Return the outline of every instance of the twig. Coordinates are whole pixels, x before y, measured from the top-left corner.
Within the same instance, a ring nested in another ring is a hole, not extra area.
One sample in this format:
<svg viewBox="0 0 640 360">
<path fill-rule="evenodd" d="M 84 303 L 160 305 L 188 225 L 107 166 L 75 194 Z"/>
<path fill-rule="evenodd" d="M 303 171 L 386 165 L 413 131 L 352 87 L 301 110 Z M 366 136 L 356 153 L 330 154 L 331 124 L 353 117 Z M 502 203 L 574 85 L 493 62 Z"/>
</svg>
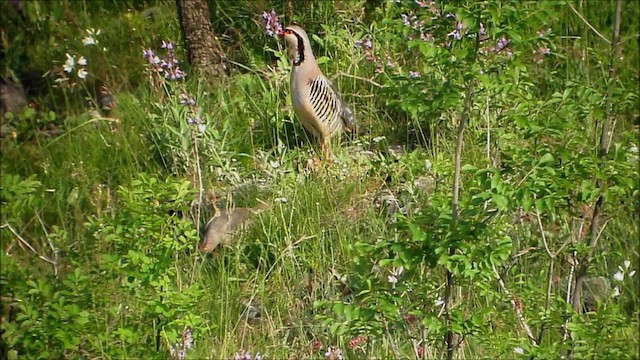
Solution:
<svg viewBox="0 0 640 360">
<path fill-rule="evenodd" d="M 622 0 L 617 0 L 616 5 L 614 22 L 613 39 L 611 43 L 609 62 L 608 87 L 605 100 L 605 110 L 604 119 L 600 135 L 598 171 L 605 172 L 609 147 L 609 132 L 612 120 L 612 99 L 614 95 L 617 55 L 619 50 L 620 30 L 620 26 L 622 14 Z M 591 260 L 591 256 L 604 229 L 604 225 L 600 228 L 600 219 L 602 215 L 604 202 L 604 194 L 607 186 L 606 179 L 599 178 L 597 182 L 597 188 L 601 191 L 593 208 L 589 233 L 590 238 L 586 254 L 585 254 L 577 265 L 576 274 L 576 282 L 572 297 L 572 304 L 574 312 L 581 313 L 582 309 L 581 297 L 584 283 Z M 574 349 L 572 346 L 567 353 L 567 358 L 573 359 Z M 565 337 L 569 337 L 567 326 L 565 326 Z"/>
<path fill-rule="evenodd" d="M 74 127 L 63 133 L 59 136 L 53 139 L 45 145 L 44 144 L 43 149 L 47 149 L 48 148 L 53 144 L 66 135 L 69 135 L 76 130 L 80 128 L 90 124 L 94 122 L 101 121 L 114 122 L 118 122 L 118 120 L 114 119 L 106 118 L 102 117 L 98 117 L 89 120 Z"/>
<path fill-rule="evenodd" d="M 17 231 L 8 223 L 4 223 L 0 228 L 8 228 L 20 242 L 21 243 L 27 247 L 36 255 L 42 260 L 52 265 L 54 269 L 55 274 L 57 274 L 58 273 L 57 268 L 57 263 L 54 261 L 42 255 L 38 254 L 38 253 L 33 246 L 17 233 Z"/>
<path fill-rule="evenodd" d="M 612 121 L 612 101 L 614 89 L 616 82 L 614 81 L 616 73 L 615 65 L 618 48 L 622 7 L 622 0 L 617 0 L 615 14 L 613 39 L 611 46 L 609 72 L 609 84 L 605 102 L 605 112 L 604 119 L 600 135 L 599 156 L 598 169 L 603 172 L 606 163 L 608 152 L 609 129 Z M 600 219 L 602 215 L 606 182 L 602 179 L 598 179 L 597 184 L 600 194 L 594 206 L 589 233 L 590 237 L 588 250 L 581 260 L 577 269 L 576 276 L 576 282 L 573 295 L 572 304 L 575 312 L 581 312 L 581 298 L 584 279 L 587 273 L 591 256 L 600 235 Z M 572 353 L 570 351 L 567 357 L 571 357 Z"/>
<path fill-rule="evenodd" d="M 382 85 L 374 81 L 373 80 L 358 76 L 349 74 L 344 72 L 337 72 L 333 77 L 333 79 L 337 78 L 338 76 L 342 76 L 359 80 L 366 82 L 379 88 L 380 88 L 384 87 Z"/>
<path fill-rule="evenodd" d="M 536 216 L 539 228 L 545 249 L 550 259 L 549 261 L 547 281 L 547 289 L 546 296 L 545 313 L 548 313 L 551 305 L 551 295 L 553 288 L 553 276 L 556 254 L 552 253 L 548 245 L 540 214 L 538 209 L 536 207 Z M 541 343 L 546 328 L 547 322 L 544 320 L 541 326 L 540 331 L 537 342 Z"/>
<path fill-rule="evenodd" d="M 58 249 L 54 246 L 52 241 L 47 230 L 46 229 L 45 225 L 40 216 L 37 212 L 36 216 L 42 228 L 49 245 L 54 255 L 55 263 L 57 264 L 59 260 L 58 257 L 58 253 L 59 253 Z M 55 266 L 54 269 L 54 274 L 57 278 L 58 274 L 57 266 Z"/>
<path fill-rule="evenodd" d="M 390 333 L 386 319 L 383 319 L 384 324 L 385 326 L 385 330 L 388 337 L 393 351 L 396 359 L 398 359 L 401 357 L 398 349 L 397 345 L 394 340 Z"/>
<path fill-rule="evenodd" d="M 522 312 L 521 304 L 518 304 L 507 288 L 501 276 L 498 272 L 494 264 L 492 262 L 492 267 L 493 271 L 496 276 L 498 283 L 503 291 L 509 298 L 512 305 L 514 309 L 520 325 L 529 339 L 530 343 L 535 346 L 537 346 L 537 342 L 531 330 L 526 321 Z"/>
<path fill-rule="evenodd" d="M 452 207 L 452 226 L 457 226 L 459 198 L 462 150 L 464 142 L 463 136 L 466 125 L 473 107 L 473 97 L 476 78 L 472 77 L 467 84 L 463 111 L 458 125 L 456 146 L 455 151 Z M 451 300 L 451 294 L 453 286 L 453 275 L 449 269 L 446 269 L 446 284 L 444 296 L 444 312 L 445 322 L 448 328 L 445 335 L 446 353 L 447 360 L 452 360 L 454 355 L 454 347 L 453 340 L 454 334 L 451 328 L 450 312 Z M 476 39 L 474 55 L 477 55 L 480 44 L 480 35 L 478 32 Z M 449 249 L 449 256 L 454 255 L 456 249 L 453 243 Z"/>
<path fill-rule="evenodd" d="M 457 138 L 455 153 L 454 180 L 453 187 L 452 212 L 452 225 L 456 223 L 458 218 L 459 194 L 460 185 L 461 163 L 464 130 L 472 109 L 473 101 L 473 94 L 475 83 L 475 79 L 471 79 L 467 85 L 464 109 L 458 125 Z M 446 275 L 446 284 L 444 296 L 445 320 L 448 326 L 450 321 L 449 315 L 451 303 L 451 292 L 453 285 L 453 275 L 447 268 Z M 449 328 L 445 336 L 445 340 L 447 349 L 447 359 L 451 360 L 454 354 L 453 333 Z M 455 248 L 452 244 L 449 251 L 449 255 L 455 254 Z"/>
<path fill-rule="evenodd" d="M 605 42 L 610 45 L 611 45 L 611 41 L 610 41 L 594 28 L 572 5 L 569 1 L 566 1 L 566 3 L 571 9 L 587 26 Z"/>
<path fill-rule="evenodd" d="M 198 202 L 196 214 L 196 221 L 195 221 L 197 229 L 200 229 L 201 212 L 203 197 L 204 190 L 199 156 L 198 145 L 198 140 L 195 134 L 195 130 L 192 129 L 193 142 L 194 146 L 196 172 L 198 177 Z M 194 283 L 195 279 L 196 270 L 199 258 L 197 255 L 194 260 L 193 269 L 191 276 L 190 282 L 191 286 Z M 197 253 L 199 244 L 196 242 L 194 251 Z"/>
<path fill-rule="evenodd" d="M 489 106 L 490 100 L 489 96 L 487 94 L 486 101 L 486 109 L 485 114 L 487 126 L 486 148 L 488 161 L 489 160 L 491 160 L 491 138 L 490 134 L 491 130 L 490 119 L 490 110 Z M 491 165 L 495 166 L 495 163 Z"/>
<path fill-rule="evenodd" d="M 542 221 L 538 210 L 536 207 L 536 215 L 539 228 L 545 249 L 547 253 L 552 259 L 556 255 L 552 253 L 548 245 L 542 224 Z"/>
<path fill-rule="evenodd" d="M 576 251 L 573 251 L 571 255 L 572 255 L 572 259 L 571 264 L 569 275 L 567 282 L 566 300 L 565 300 L 567 304 L 571 303 L 573 277 L 575 272 L 576 259 L 577 253 Z M 579 225 L 577 234 L 578 234 L 577 238 L 573 242 L 578 242 L 581 240 L 581 236 L 585 222 L 584 218 L 582 218 Z M 569 318 L 565 322 L 564 326 L 563 343 L 566 341 L 569 335 L 568 328 Z M 573 241 L 573 236 L 571 238 Z"/>
</svg>

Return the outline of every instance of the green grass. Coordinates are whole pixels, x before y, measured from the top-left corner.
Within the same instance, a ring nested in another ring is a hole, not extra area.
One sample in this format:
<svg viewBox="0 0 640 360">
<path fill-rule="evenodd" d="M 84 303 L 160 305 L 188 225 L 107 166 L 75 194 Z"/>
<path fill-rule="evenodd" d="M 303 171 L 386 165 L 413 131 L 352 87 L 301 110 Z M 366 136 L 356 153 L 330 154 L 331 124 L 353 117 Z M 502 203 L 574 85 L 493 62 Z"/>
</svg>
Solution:
<svg viewBox="0 0 640 360">
<path fill-rule="evenodd" d="M 427 332 L 426 354 L 439 357 L 442 329 L 390 323 L 391 330 L 350 321 L 318 303 L 337 301 L 365 309 L 387 302 L 389 267 L 381 262 L 402 252 L 395 243 L 411 248 L 411 232 L 389 223 L 379 195 L 389 190 L 406 206 L 408 220 L 430 234 L 441 230 L 436 205 L 450 203 L 456 126 L 461 106 L 435 114 L 410 112 L 398 103 L 416 101 L 401 85 L 403 74 L 424 64 L 390 36 L 393 26 L 382 21 L 393 13 L 389 4 L 365 10 L 361 3 L 295 3 L 294 19 L 320 37 L 313 47 L 329 77 L 342 71 L 335 81 L 345 100 L 354 107 L 364 131 L 358 137 L 333 144 L 333 160 L 314 170 L 310 164 L 319 154 L 317 143 L 302 129 L 290 105 L 288 69 L 280 56 L 283 46 L 260 33 L 257 2 L 242 8 L 211 1 L 214 28 L 218 33 L 232 60 L 241 64 L 227 80 L 189 78 L 183 86 L 196 96 L 207 121 L 207 133 L 198 138 L 200 163 L 193 162 L 191 131 L 179 135 L 171 131 L 177 106 L 148 82 L 141 48 L 158 48 L 162 39 L 181 39 L 173 1 L 138 3 L 63 1 L 59 3 L 23 2 L 30 16 L 10 21 L 9 35 L 31 27 L 41 30 L 2 44 L 8 50 L 3 75 L 10 76 L 24 70 L 60 70 L 68 51 L 88 56 L 90 80 L 76 88 L 41 88 L 36 115 L 23 118 L 17 135 L 2 138 L 2 183 L 12 175 L 39 180 L 30 193 L 26 184 L 2 187 L 2 224 L 10 224 L 37 253 L 58 260 L 56 277 L 52 266 L 36 257 L 5 225 L 0 231 L 3 254 L 2 297 L 3 324 L 18 324 L 21 313 L 41 311 L 34 324 L 10 331 L 11 336 L 44 337 L 52 344 L 63 344 L 54 330 L 60 321 L 79 342 L 63 350 L 49 344 L 51 353 L 73 357 L 170 357 L 164 332 L 156 353 L 156 334 L 179 327 L 185 315 L 200 317 L 194 331 L 195 345 L 186 358 L 228 358 L 242 349 L 268 354 L 268 358 L 323 358 L 328 345 L 340 347 L 348 358 L 414 357 L 409 336 Z M 581 145 L 588 154 L 595 144 L 605 78 L 607 50 L 564 5 L 554 3 L 559 18 L 549 20 L 558 36 L 553 60 L 522 72 L 530 92 L 508 87 L 478 96 L 464 142 L 463 163 L 483 168 L 493 163 L 486 155 L 486 120 L 491 122 L 492 155 L 499 160 L 496 165 L 521 166 L 502 180 L 507 188 L 515 186 L 544 151 L 569 161 Z M 537 334 L 544 311 L 548 260 L 534 213 L 512 208 L 491 220 L 496 232 L 486 242 L 507 233 L 514 245 L 501 269 L 509 290 L 524 302 L 524 314 Z M 513 358 L 513 348 L 527 345 L 507 296 L 484 274 L 476 278 L 460 276 L 459 303 L 466 317 L 487 310 L 482 319 L 485 333 L 468 332 L 460 358 Z M 589 275 L 611 278 L 625 259 L 632 261 L 631 269 L 638 269 L 638 169 L 616 158 L 618 174 L 629 174 L 628 180 L 615 184 L 629 192 L 605 204 L 605 225 Z M 575 331 L 598 356 L 632 356 L 638 348 L 638 275 L 619 284 L 623 296 L 602 303 L 602 310 L 580 317 Z M 253 207 L 262 199 L 273 206 L 255 217 L 247 230 L 211 256 L 196 252 L 197 241 L 178 226 L 200 231 L 213 211 L 210 203 L 201 204 L 202 218 L 195 221 L 199 171 L 205 190 L 213 190 L 218 201 Z M 618 121 L 613 146 L 637 145 L 637 23 L 638 5 L 630 2 L 622 22 L 625 57 L 619 64 Z M 432 301 L 443 294 L 444 266 L 417 262 L 405 279 L 414 287 L 403 298 L 403 310 L 433 309 Z M 554 250 L 576 235 L 584 210 L 569 203 L 554 215 L 542 213 L 546 238 Z M 520 109 L 514 98 L 541 112 L 546 128 L 565 127 L 565 137 L 505 138 L 522 131 Z M 537 355 L 556 357 L 567 312 L 557 298 L 547 317 L 554 319 Z M 353 43 L 364 34 L 371 34 L 380 54 L 393 56 L 397 64 L 378 75 Z M 94 84 L 107 83 L 118 105 L 109 119 L 90 114 Z M 153 262 L 167 273 L 143 273 L 140 265 L 124 269 L 129 250 L 159 256 Z M 578 84 L 569 105 L 566 114 L 543 105 L 557 92 L 562 93 L 569 83 Z M 133 183 L 143 172 L 169 185 L 150 186 L 149 197 L 133 205 L 124 194 L 147 194 Z M 462 206 L 484 187 L 472 172 L 462 172 Z M 578 8 L 610 37 L 612 18 L 598 19 L 596 6 L 586 4 Z M 102 29 L 99 48 L 83 48 L 80 42 L 86 28 Z M 168 273 L 169 283 L 157 288 L 147 284 L 131 289 L 127 277 L 134 273 L 152 283 Z M 554 269 L 557 277 L 567 277 L 571 251 L 560 253 Z M 372 259 L 355 244 L 378 244 L 385 241 L 392 243 Z M 163 252 L 167 235 L 191 241 L 178 251 Z M 66 318 L 76 303 L 91 321 L 79 325 Z M 174 317 L 163 317 L 150 302 L 176 303 Z M 42 120 L 49 109 L 56 114 L 51 126 L 60 132 L 52 137 L 43 131 Z M 188 179 L 194 192 L 182 197 L 172 193 L 173 185 Z M 260 307 L 260 319 L 247 321 L 244 316 L 248 301 Z M 466 245 L 481 259 L 485 238 L 470 239 Z M 565 190 L 575 173 L 568 173 L 547 186 Z M 365 346 L 350 351 L 347 343 L 361 333 L 368 338 Z M 53 290 L 33 292 L 29 280 L 44 280 Z M 266 2 L 258 11 L 272 9 L 286 14 L 285 5 Z M 389 153 L 387 146 L 399 144 L 407 151 L 396 158 Z M 194 305 L 178 297 L 191 291 L 198 300 Z M 102 234 L 117 234 L 128 241 L 116 246 L 113 239 Z M 121 327 L 135 332 L 129 340 L 115 331 Z M 361 260 L 379 263 L 369 271 L 362 270 Z M 350 329 L 342 334 L 331 330 L 334 323 Z M 117 254 L 120 261 L 108 266 L 107 256 Z M 4 357 L 9 341 L 3 336 L 0 347 Z M 577 199 L 581 183 L 566 197 Z M 588 55 L 584 60 L 572 55 L 575 50 Z M 384 85 L 382 89 L 362 79 L 372 79 Z M 20 358 L 47 356 L 21 353 Z M 76 271 L 89 279 L 78 281 Z M 425 98 L 438 89 L 426 89 Z M 594 97 L 582 94 L 594 88 Z M 323 346 L 312 349 L 315 340 Z"/>
</svg>

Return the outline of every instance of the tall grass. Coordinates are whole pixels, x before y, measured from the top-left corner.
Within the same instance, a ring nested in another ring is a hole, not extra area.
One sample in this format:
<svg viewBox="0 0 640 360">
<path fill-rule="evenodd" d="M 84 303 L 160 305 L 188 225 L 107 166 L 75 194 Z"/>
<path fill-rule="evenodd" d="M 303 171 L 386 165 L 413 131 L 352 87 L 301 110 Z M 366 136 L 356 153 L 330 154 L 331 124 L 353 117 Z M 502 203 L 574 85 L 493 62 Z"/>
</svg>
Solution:
<svg viewBox="0 0 640 360">
<path fill-rule="evenodd" d="M 202 299 L 190 312 L 203 318 L 190 358 L 227 358 L 242 349 L 269 354 L 269 358 L 322 358 L 328 345 L 340 346 L 351 358 L 414 357 L 409 345 L 396 350 L 394 343 L 408 340 L 403 332 L 369 338 L 366 347 L 347 351 L 352 334 L 337 334 L 318 320 L 329 312 L 316 304 L 323 301 L 353 301 L 351 285 L 356 243 L 374 244 L 399 238 L 399 230 L 390 225 L 379 194 L 390 190 L 405 205 L 408 217 L 427 209 L 435 192 L 447 193 L 452 180 L 439 176 L 452 168 L 455 132 L 452 112 L 434 120 L 415 117 L 392 104 L 395 76 L 390 68 L 376 77 L 372 66 L 352 44 L 366 35 L 397 60 L 396 66 L 406 72 L 421 62 L 410 54 L 396 54 L 397 45 L 387 38 L 389 6 L 386 2 L 293 2 L 293 21 L 303 24 L 314 37 L 314 49 L 329 77 L 333 76 L 346 101 L 355 108 L 364 133 L 333 146 L 335 160 L 316 171 L 311 164 L 318 150 L 314 139 L 303 130 L 290 106 L 287 68 L 282 45 L 262 35 L 259 25 L 259 12 L 273 8 L 284 15 L 288 11 L 284 2 L 210 2 L 213 25 L 236 67 L 230 78 L 222 80 L 188 78 L 185 87 L 196 95 L 210 122 L 209 154 L 200 161 L 206 190 L 214 190 L 217 198 L 239 206 L 255 206 L 259 198 L 271 204 L 233 243 L 208 255 L 185 251 L 172 257 L 181 284 L 197 284 L 203 293 Z M 77 270 L 99 280 L 100 287 L 86 290 L 101 307 L 87 309 L 96 323 L 86 325 L 94 333 L 79 335 L 83 343 L 65 351 L 68 356 L 109 357 L 114 347 L 123 346 L 110 337 L 126 316 L 119 308 L 136 305 L 135 294 L 122 288 L 122 279 L 111 281 L 109 274 L 98 272 L 99 258 L 111 245 L 97 243 L 88 230 L 90 220 L 113 218 L 125 211 L 117 189 L 130 187 L 142 172 L 163 179 L 189 179 L 196 188 L 193 174 L 176 174 L 160 159 L 149 135 L 161 125 L 151 121 L 152 103 L 161 101 L 148 85 L 141 48 L 158 47 L 162 40 L 180 40 L 173 1 L 115 2 L 22 2 L 23 12 L 6 21 L 4 76 L 33 69 L 44 71 L 63 66 L 66 51 L 87 52 L 91 74 L 88 83 L 107 83 L 118 104 L 110 118 L 90 114 L 94 91 L 41 88 L 38 115 L 52 109 L 57 116 L 54 125 L 60 134 L 50 136 L 34 125 L 15 136 L 2 139 L 2 175 L 32 176 L 41 183 L 34 206 L 2 213 L 2 224 L 11 224 L 39 253 L 59 257 L 59 280 L 5 227 L 0 230 L 1 242 L 12 262 L 12 278 L 3 276 L 2 307 L 8 322 L 15 321 L 15 302 L 7 294 L 21 292 L 17 283 L 40 279 L 54 283 Z M 546 3 L 559 14 L 547 23 L 560 37 L 555 68 L 540 68 L 531 91 L 542 100 L 563 89 L 568 81 L 597 89 L 606 76 L 606 47 L 564 3 Z M 526 305 L 531 309 L 544 308 L 546 276 L 542 253 L 527 255 L 531 248 L 540 246 L 536 227 L 513 214 L 514 252 L 506 272 L 511 278 L 511 290 L 536 301 Z M 607 205 L 609 217 L 601 243 L 602 255 L 591 273 L 610 277 L 624 258 L 638 263 L 637 194 L 631 194 L 632 203 Z M 630 1 L 623 22 L 625 49 L 620 68 L 621 94 L 634 93 L 619 111 L 615 140 L 619 143 L 637 142 L 638 124 L 637 94 L 638 56 L 637 44 L 639 5 Z M 515 318 L 506 302 L 471 293 L 472 283 L 462 289 L 471 308 L 501 308 L 492 316 L 494 333 L 467 339 L 463 358 L 513 356 L 508 350 L 518 346 Z M 625 332 L 616 339 L 632 342 L 620 349 L 637 349 L 637 326 L 638 303 L 638 275 L 624 289 L 623 311 L 611 315 Z M 464 145 L 466 164 L 487 164 L 484 119 L 472 124 Z M 594 3 L 579 1 L 570 3 L 598 29 L 610 29 L 613 2 Z M 574 231 L 559 227 L 579 220 L 574 218 L 547 224 L 550 241 L 557 245 Z M 78 37 L 88 28 L 102 29 L 99 48 L 83 48 Z M 443 280 L 444 272 L 423 267 L 415 271 L 427 281 Z M 147 356 L 169 357 L 164 338 L 158 351 L 148 343 Z M 177 214 L 192 221 L 199 232 L 208 219 L 198 219 L 188 211 Z M 512 127 L 497 113 L 488 113 L 490 123 Z M 388 152 L 387 145 L 400 144 L 406 151 L 397 157 Z M 88 343 L 104 352 L 84 354 L 79 351 Z M 248 319 L 248 303 L 259 309 L 260 317 Z M 463 192 L 475 186 L 470 175 L 463 179 Z M 431 294 L 414 294 L 415 304 Z M 1 12 L 10 14 L 9 2 L 3 2 Z M 586 111 L 590 125 L 599 117 Z M 426 179 L 432 181 L 426 186 L 414 183 Z M 3 188 L 3 206 L 10 204 Z M 210 214 L 212 204 L 201 204 Z M 584 130 L 595 135 L 595 127 Z"/>
</svg>

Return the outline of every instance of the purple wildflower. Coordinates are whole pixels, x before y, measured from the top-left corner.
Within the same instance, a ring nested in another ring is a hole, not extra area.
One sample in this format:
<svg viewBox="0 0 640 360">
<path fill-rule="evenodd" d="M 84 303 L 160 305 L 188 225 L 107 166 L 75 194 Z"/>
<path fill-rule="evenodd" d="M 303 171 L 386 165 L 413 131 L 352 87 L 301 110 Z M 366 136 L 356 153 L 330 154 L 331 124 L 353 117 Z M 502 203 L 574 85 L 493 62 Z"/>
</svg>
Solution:
<svg viewBox="0 0 640 360">
<path fill-rule="evenodd" d="M 192 333 L 190 329 L 190 328 L 187 327 L 183 333 L 182 338 L 183 344 L 185 349 L 189 349 L 191 348 L 193 344 Z"/>
<path fill-rule="evenodd" d="M 256 357 L 252 357 L 251 353 L 248 351 L 243 350 L 235 353 L 234 358 L 236 360 L 262 360 L 263 356 L 258 351 L 255 356 Z"/>
<path fill-rule="evenodd" d="M 533 50 L 533 55 L 534 53 L 533 60 L 537 63 L 542 63 L 544 60 L 545 55 L 550 55 L 552 51 L 548 48 L 543 46 L 541 47 Z"/>
<path fill-rule="evenodd" d="M 391 68 L 395 67 L 395 64 L 392 59 L 389 55 L 386 55 L 386 65 L 387 67 L 391 67 Z"/>
<path fill-rule="evenodd" d="M 275 37 L 283 32 L 283 27 L 279 20 L 276 12 L 272 8 L 271 12 L 263 12 L 262 16 L 263 26 L 265 32 L 268 36 Z"/>
<path fill-rule="evenodd" d="M 328 360 L 343 360 L 343 357 L 342 352 L 339 348 L 331 346 L 327 348 L 327 352 L 325 352 L 325 359 Z"/>
<path fill-rule="evenodd" d="M 169 42 L 162 41 L 162 43 L 161 48 L 166 49 L 169 51 L 173 51 L 174 47 L 173 43 Z"/>
<path fill-rule="evenodd" d="M 185 73 L 177 66 L 180 62 L 175 55 L 174 46 L 172 42 L 162 41 L 161 48 L 166 50 L 165 57 L 161 58 L 151 49 L 143 49 L 143 57 L 149 62 L 151 73 L 155 73 L 157 74 L 164 73 L 164 79 L 177 80 L 185 77 Z"/>
<path fill-rule="evenodd" d="M 364 38 L 355 42 L 354 45 L 356 47 L 361 47 L 363 50 L 365 59 L 369 61 L 376 62 L 378 62 L 378 58 L 374 55 L 372 50 L 373 46 L 372 42 L 370 38 Z"/>
<path fill-rule="evenodd" d="M 187 94 L 183 93 L 180 96 L 180 103 L 183 105 L 195 106 L 196 104 L 196 103 L 195 99 Z"/>
<path fill-rule="evenodd" d="M 552 29 L 550 28 L 549 28 L 545 30 L 539 30 L 536 32 L 537 36 L 541 38 L 544 37 L 550 33 L 551 33 Z"/>
<path fill-rule="evenodd" d="M 432 33 L 430 32 L 429 32 L 425 34 L 422 30 L 420 33 L 420 40 L 425 41 L 432 42 L 434 41 L 434 37 Z"/>
<path fill-rule="evenodd" d="M 361 47 L 365 49 L 371 49 L 372 47 L 372 43 L 370 39 L 368 38 L 363 38 L 365 39 L 357 40 L 354 45 L 357 47 Z"/>
<path fill-rule="evenodd" d="M 481 21 L 479 31 L 480 36 L 481 35 L 486 35 L 486 33 L 487 33 L 483 23 Z"/>
<path fill-rule="evenodd" d="M 401 14 L 403 25 L 408 26 L 412 25 L 411 24 L 410 19 L 409 21 L 409 16 L 405 14 Z"/>
<path fill-rule="evenodd" d="M 190 125 L 194 125 L 201 124 L 202 120 L 200 114 L 192 114 L 187 117 L 187 123 Z"/>
<path fill-rule="evenodd" d="M 177 67 L 172 67 L 172 66 L 167 69 L 169 71 L 165 71 L 165 78 L 168 79 L 173 80 L 177 80 L 181 79 L 185 77 L 185 73 L 180 69 Z"/>
<path fill-rule="evenodd" d="M 188 327 L 183 331 L 181 338 L 177 343 L 170 347 L 170 354 L 173 359 L 181 360 L 185 360 L 187 351 L 193 346 L 193 341 L 191 331 Z"/>
<path fill-rule="evenodd" d="M 452 37 L 457 40 L 460 40 L 462 37 L 462 31 L 464 28 L 464 24 L 461 22 L 457 22 L 456 27 L 453 31 L 447 34 L 448 37 Z"/>
<path fill-rule="evenodd" d="M 456 40 L 460 40 L 461 38 L 461 34 L 459 30 L 457 29 L 456 29 L 446 35 L 449 37 L 453 37 Z"/>
<path fill-rule="evenodd" d="M 498 40 L 496 47 L 496 52 L 499 52 L 503 50 L 510 42 L 510 40 L 503 36 L 503 37 Z"/>
</svg>

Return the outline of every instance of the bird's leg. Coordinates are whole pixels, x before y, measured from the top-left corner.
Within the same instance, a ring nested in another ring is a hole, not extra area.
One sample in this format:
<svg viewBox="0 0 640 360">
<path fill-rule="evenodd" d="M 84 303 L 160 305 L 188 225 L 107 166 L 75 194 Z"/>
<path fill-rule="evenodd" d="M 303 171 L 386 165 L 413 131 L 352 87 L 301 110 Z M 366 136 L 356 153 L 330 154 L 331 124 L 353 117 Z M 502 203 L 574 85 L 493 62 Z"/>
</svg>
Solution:
<svg viewBox="0 0 640 360">
<path fill-rule="evenodd" d="M 328 139 L 324 139 L 321 144 L 322 152 L 323 150 L 324 157 L 326 161 L 331 161 L 330 144 Z"/>
</svg>

